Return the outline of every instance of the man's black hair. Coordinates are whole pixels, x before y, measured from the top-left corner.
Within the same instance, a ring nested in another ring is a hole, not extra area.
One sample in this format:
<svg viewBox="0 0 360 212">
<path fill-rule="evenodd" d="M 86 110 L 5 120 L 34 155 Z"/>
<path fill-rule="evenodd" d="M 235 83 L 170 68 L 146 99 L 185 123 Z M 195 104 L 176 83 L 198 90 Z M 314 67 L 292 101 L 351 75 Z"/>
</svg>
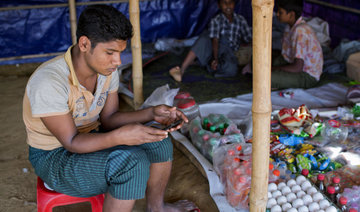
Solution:
<svg viewBox="0 0 360 212">
<path fill-rule="evenodd" d="M 217 0 L 217 3 L 220 4 L 220 2 L 223 0 Z M 232 1 L 236 3 L 236 0 L 234 0 Z"/>
<path fill-rule="evenodd" d="M 85 8 L 81 14 L 79 18 L 76 35 L 78 41 L 81 36 L 87 36 L 90 40 L 94 49 L 98 42 L 107 42 L 117 40 L 127 40 L 131 38 L 133 34 L 133 29 L 131 24 L 129 20 L 119 11 L 112 6 L 104 5 L 92 5 Z"/>
<path fill-rule="evenodd" d="M 303 0 L 277 0 L 278 7 L 280 7 L 284 9 L 288 13 L 292 11 L 296 14 L 295 15 L 296 20 L 302 15 L 303 9 Z"/>
</svg>

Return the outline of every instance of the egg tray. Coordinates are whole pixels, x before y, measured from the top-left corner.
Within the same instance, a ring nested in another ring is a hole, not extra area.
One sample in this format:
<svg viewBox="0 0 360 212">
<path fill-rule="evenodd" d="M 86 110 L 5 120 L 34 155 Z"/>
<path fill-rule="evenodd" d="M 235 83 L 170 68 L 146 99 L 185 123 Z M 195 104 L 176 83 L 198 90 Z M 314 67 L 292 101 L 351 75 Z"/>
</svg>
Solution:
<svg viewBox="0 0 360 212">
<path fill-rule="evenodd" d="M 341 210 L 334 202 L 330 200 L 328 196 L 321 191 L 320 190 L 310 179 L 307 179 L 307 181 L 309 181 L 312 187 L 313 186 L 315 189 L 316 187 L 317 192 L 321 193 L 323 195 L 324 199 L 326 199 L 330 204 L 329 208 L 331 206 L 332 206 L 336 208 L 337 212 L 341 212 Z M 266 208 L 266 212 L 271 212 L 271 208 Z M 275 184 L 278 185 L 280 183 L 282 182 L 280 182 Z M 300 191 L 304 191 L 306 194 L 306 191 L 302 190 Z M 287 183 L 287 181 L 284 182 Z"/>
</svg>

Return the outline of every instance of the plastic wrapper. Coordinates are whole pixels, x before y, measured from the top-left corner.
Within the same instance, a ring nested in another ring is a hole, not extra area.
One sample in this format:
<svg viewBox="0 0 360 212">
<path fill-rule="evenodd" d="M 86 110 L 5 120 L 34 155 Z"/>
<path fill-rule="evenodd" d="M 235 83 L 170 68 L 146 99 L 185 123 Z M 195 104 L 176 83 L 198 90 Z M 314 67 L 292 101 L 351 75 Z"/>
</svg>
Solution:
<svg viewBox="0 0 360 212">
<path fill-rule="evenodd" d="M 356 104 L 352 109 L 352 113 L 353 113 L 355 117 L 359 117 L 360 115 L 360 103 L 356 103 Z"/>
<path fill-rule="evenodd" d="M 348 128 L 341 123 L 340 121 L 336 120 L 328 120 L 324 123 L 325 125 L 321 133 L 323 139 L 328 140 L 331 142 L 344 142 L 346 139 L 348 135 Z"/>
<path fill-rule="evenodd" d="M 284 108 L 279 111 L 273 118 L 279 121 L 280 125 L 276 125 L 275 120 L 272 124 L 272 132 L 278 134 L 286 134 L 290 133 L 299 137 L 307 138 L 308 137 L 313 138 L 321 132 L 322 126 L 321 122 L 315 122 L 313 118 L 312 114 L 305 105 L 302 105 L 296 109 L 292 108 Z"/>
<path fill-rule="evenodd" d="M 319 135 L 317 136 L 316 136 L 312 138 L 306 139 L 304 142 L 308 144 L 310 144 L 314 146 L 321 147 L 323 147 L 329 143 L 331 141 L 323 139 L 324 138 L 320 135 Z"/>
<path fill-rule="evenodd" d="M 347 204 L 348 208 L 353 208 L 357 210 L 358 211 L 360 211 L 360 186 L 354 186 L 350 188 L 344 188 L 344 190 L 342 194 L 340 195 L 346 197 L 348 201 Z"/>
<path fill-rule="evenodd" d="M 335 142 L 331 142 L 324 146 L 317 149 L 317 150 L 324 155 L 325 155 L 333 161 L 336 161 L 344 165 L 347 165 L 347 163 L 345 159 L 343 157 L 341 153 L 345 151 L 346 150 L 346 146 L 343 144 Z"/>
<path fill-rule="evenodd" d="M 301 105 L 300 107 L 295 110 L 296 109 L 290 108 L 284 108 L 279 111 L 278 115 L 278 119 L 283 126 L 290 127 L 299 127 L 303 126 L 305 122 L 310 121 L 312 121 L 312 116 L 311 114 L 305 105 Z"/>
<path fill-rule="evenodd" d="M 195 147 L 210 161 L 212 161 L 213 155 L 213 151 L 218 147 L 225 144 L 236 143 L 245 143 L 244 137 L 240 131 L 234 123 L 223 115 L 215 114 L 209 114 L 209 116 L 202 118 L 204 119 L 197 118 L 191 121 L 189 129 L 191 140 Z"/>
<path fill-rule="evenodd" d="M 271 151 L 271 157 L 277 162 L 282 161 L 287 163 L 287 168 L 294 174 L 299 174 L 304 169 L 308 169 L 310 173 L 309 172 L 309 176 L 315 175 L 319 173 L 325 173 L 342 167 L 347 161 L 340 161 L 338 156 L 337 162 L 331 159 L 324 153 L 318 151 L 313 145 L 307 144 L 302 144 L 294 146 L 288 146 L 281 143 L 279 144 L 271 144 L 270 153 Z"/>
<path fill-rule="evenodd" d="M 251 174 L 252 162 L 251 157 L 252 149 L 252 145 L 248 143 L 238 144 L 233 143 L 221 146 L 214 150 L 213 164 L 215 170 L 220 177 L 221 182 L 224 186 L 224 193 L 229 204 L 236 209 L 248 209 L 250 187 L 251 183 Z M 273 182 L 275 183 L 287 180 L 294 176 L 287 168 L 286 163 L 282 161 L 274 161 L 269 164 L 269 183 Z"/>
<path fill-rule="evenodd" d="M 237 209 L 248 209 L 249 196 L 251 181 L 251 159 L 252 145 L 247 143 L 239 144 L 233 143 L 231 144 L 227 144 L 219 147 L 214 150 L 213 165 L 215 170 L 218 174 L 224 186 L 224 191 L 227 200 L 231 206 Z"/>
<path fill-rule="evenodd" d="M 296 146 L 296 145 L 304 143 L 304 139 L 303 137 L 299 137 L 292 135 L 282 135 L 279 137 L 279 141 L 284 144 L 288 146 Z"/>
<path fill-rule="evenodd" d="M 155 89 L 149 97 L 148 97 L 140 108 L 141 109 L 147 108 L 151 106 L 154 106 L 162 104 L 171 105 L 169 106 L 173 105 L 175 95 L 178 93 L 179 89 L 180 88 L 174 89 L 170 89 L 168 84 L 167 84 L 165 85 L 164 85 Z"/>
</svg>

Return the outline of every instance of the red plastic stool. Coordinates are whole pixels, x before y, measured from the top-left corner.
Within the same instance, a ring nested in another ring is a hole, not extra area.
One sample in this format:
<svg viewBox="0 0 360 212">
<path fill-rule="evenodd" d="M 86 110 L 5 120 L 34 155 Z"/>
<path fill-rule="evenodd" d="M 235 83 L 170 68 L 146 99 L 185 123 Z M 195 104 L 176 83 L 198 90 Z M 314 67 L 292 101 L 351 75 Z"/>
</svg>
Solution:
<svg viewBox="0 0 360 212">
<path fill-rule="evenodd" d="M 38 177 L 37 182 L 37 204 L 38 212 L 52 212 L 53 207 L 64 205 L 68 205 L 77 203 L 86 202 L 91 202 L 92 212 L 102 212 L 103 203 L 104 199 L 104 194 L 101 194 L 96 196 L 84 198 L 80 197 L 74 197 L 53 191 L 48 189 L 44 186 L 44 182 L 42 181 L 40 177 Z"/>
</svg>

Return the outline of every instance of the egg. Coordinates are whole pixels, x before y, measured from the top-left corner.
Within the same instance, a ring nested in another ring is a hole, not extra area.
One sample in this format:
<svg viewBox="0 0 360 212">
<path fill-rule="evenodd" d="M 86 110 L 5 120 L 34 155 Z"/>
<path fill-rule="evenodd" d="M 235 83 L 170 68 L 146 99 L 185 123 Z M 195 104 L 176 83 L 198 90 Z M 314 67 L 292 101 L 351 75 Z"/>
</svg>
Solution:
<svg viewBox="0 0 360 212">
<path fill-rule="evenodd" d="M 280 206 L 278 205 L 276 205 L 271 208 L 271 212 L 281 212 L 282 211 Z"/>
<path fill-rule="evenodd" d="M 268 186 L 268 191 L 272 192 L 278 189 L 277 185 L 274 183 L 270 183 Z"/>
<path fill-rule="evenodd" d="M 299 186 L 300 185 L 305 181 L 306 181 L 306 178 L 302 175 L 300 175 L 296 177 L 296 182 Z"/>
<path fill-rule="evenodd" d="M 298 212 L 309 212 L 309 210 L 307 206 L 304 205 L 298 208 Z"/>
<path fill-rule="evenodd" d="M 290 187 L 286 186 L 284 186 L 281 190 L 281 191 L 283 195 L 286 195 L 291 192 L 291 191 Z"/>
<path fill-rule="evenodd" d="M 306 190 L 307 194 L 311 195 L 317 192 L 317 189 L 313 186 L 310 187 Z"/>
<path fill-rule="evenodd" d="M 285 196 L 280 196 L 276 199 L 278 204 L 278 205 L 282 205 L 287 202 L 287 200 Z"/>
<path fill-rule="evenodd" d="M 330 205 L 329 201 L 325 199 L 321 200 L 320 199 L 319 205 L 321 209 L 325 209 L 329 207 Z"/>
<path fill-rule="evenodd" d="M 278 190 L 282 190 L 281 189 L 286 186 L 286 184 L 284 182 L 280 182 L 277 187 L 278 187 Z"/>
<path fill-rule="evenodd" d="M 275 198 L 276 198 L 282 195 L 281 191 L 277 190 L 273 192 L 272 193 L 272 197 Z"/>
<path fill-rule="evenodd" d="M 270 192 L 268 192 L 268 199 L 272 198 L 272 193 Z"/>
<path fill-rule="evenodd" d="M 312 202 L 308 207 L 310 212 L 317 212 L 320 208 L 318 203 L 314 202 Z"/>
<path fill-rule="evenodd" d="M 297 198 L 297 196 L 295 195 L 296 194 L 292 192 L 286 195 L 286 197 L 288 202 L 291 202 Z"/>
<path fill-rule="evenodd" d="M 313 200 L 311 196 L 312 195 L 307 194 L 303 196 L 302 199 L 305 205 L 308 205 L 313 202 Z"/>
<path fill-rule="evenodd" d="M 287 202 L 288 203 L 286 203 L 282 205 L 282 210 L 284 211 L 288 211 L 291 207 L 292 209 L 292 205 L 291 204 Z"/>
<path fill-rule="evenodd" d="M 296 194 L 298 198 L 301 198 L 307 194 L 303 191 L 301 190 L 296 193 Z"/>
<path fill-rule="evenodd" d="M 272 208 L 275 204 L 276 206 L 277 202 L 275 198 L 270 198 L 269 200 L 268 198 L 267 205 L 266 207 L 268 208 Z"/>
<path fill-rule="evenodd" d="M 337 212 L 337 210 L 334 206 L 330 206 L 326 208 L 325 212 Z"/>
<path fill-rule="evenodd" d="M 319 192 L 317 192 L 312 195 L 314 203 L 315 202 L 319 202 L 324 199 L 323 195 Z"/>
<path fill-rule="evenodd" d="M 304 205 L 304 203 L 302 199 L 296 199 L 292 202 L 292 206 L 295 208 L 298 208 Z"/>
<path fill-rule="evenodd" d="M 301 185 L 302 190 L 306 191 L 306 190 L 312 186 L 310 182 L 306 180 L 307 181 L 304 181 Z"/>
<path fill-rule="evenodd" d="M 302 190 L 300 186 L 299 185 L 295 185 L 291 188 L 292 192 L 296 193 Z"/>
<path fill-rule="evenodd" d="M 295 180 L 293 179 L 289 179 L 291 180 L 288 180 L 286 184 L 287 184 L 287 186 L 291 187 L 297 184 Z"/>
<path fill-rule="evenodd" d="M 299 211 L 295 208 L 290 208 L 290 209 L 286 211 L 288 212 L 297 212 Z"/>
</svg>

